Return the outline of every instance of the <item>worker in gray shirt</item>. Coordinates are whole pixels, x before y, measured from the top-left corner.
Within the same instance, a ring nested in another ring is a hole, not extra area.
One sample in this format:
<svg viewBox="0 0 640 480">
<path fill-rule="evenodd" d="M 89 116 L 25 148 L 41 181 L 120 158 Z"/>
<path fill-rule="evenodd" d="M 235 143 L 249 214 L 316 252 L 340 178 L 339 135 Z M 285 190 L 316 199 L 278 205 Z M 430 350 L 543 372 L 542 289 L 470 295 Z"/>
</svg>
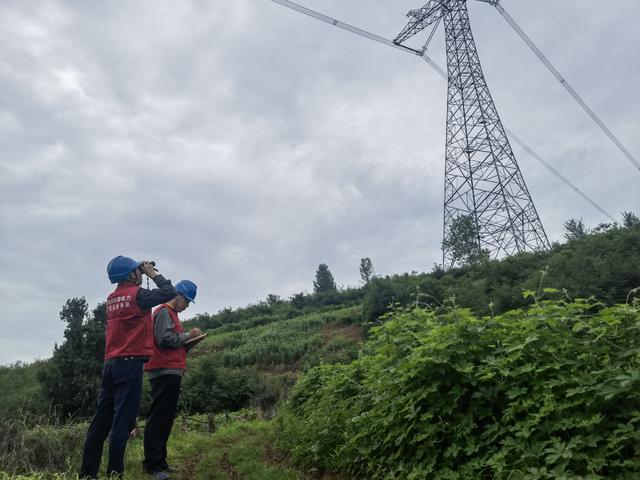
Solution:
<svg viewBox="0 0 640 480">
<path fill-rule="evenodd" d="M 152 404 L 146 422 L 144 437 L 144 457 L 143 468 L 156 480 L 165 480 L 169 478 L 171 469 L 167 463 L 167 443 L 172 427 L 177 408 L 181 382 L 186 365 L 187 340 L 200 337 L 203 333 L 197 328 L 192 328 L 189 332 L 185 332 L 177 315 L 186 309 L 195 298 L 197 289 L 196 284 L 186 279 L 175 284 L 177 295 L 170 301 L 160 306 L 154 311 L 153 318 L 154 339 L 153 354 L 145 366 L 151 386 Z"/>
</svg>

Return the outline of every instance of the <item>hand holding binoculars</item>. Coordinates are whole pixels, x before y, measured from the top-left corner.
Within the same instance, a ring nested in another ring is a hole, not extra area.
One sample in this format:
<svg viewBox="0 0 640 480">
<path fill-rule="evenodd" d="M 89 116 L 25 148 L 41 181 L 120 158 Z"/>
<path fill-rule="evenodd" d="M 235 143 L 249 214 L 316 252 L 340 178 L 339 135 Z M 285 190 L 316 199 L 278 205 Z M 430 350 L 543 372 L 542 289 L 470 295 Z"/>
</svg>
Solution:
<svg viewBox="0 0 640 480">
<path fill-rule="evenodd" d="M 142 264 L 140 265 L 142 272 L 148 275 L 153 271 L 158 272 L 158 269 L 155 268 L 156 264 L 155 261 L 142 261 Z"/>
</svg>

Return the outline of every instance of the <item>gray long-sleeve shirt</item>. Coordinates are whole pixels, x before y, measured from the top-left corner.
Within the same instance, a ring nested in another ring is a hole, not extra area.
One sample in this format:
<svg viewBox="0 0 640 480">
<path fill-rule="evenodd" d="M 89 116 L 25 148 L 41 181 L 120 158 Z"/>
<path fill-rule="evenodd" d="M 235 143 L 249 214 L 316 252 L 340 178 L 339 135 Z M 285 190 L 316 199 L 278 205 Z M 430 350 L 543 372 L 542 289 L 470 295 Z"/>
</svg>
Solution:
<svg viewBox="0 0 640 480">
<path fill-rule="evenodd" d="M 157 345 L 161 348 L 171 349 L 184 348 L 185 341 L 189 338 L 189 333 L 187 332 L 181 334 L 175 331 L 173 321 L 167 309 L 162 307 L 154 317 L 154 338 Z M 184 371 L 181 369 L 165 368 L 161 368 L 148 371 L 149 378 L 150 380 L 161 376 L 170 374 L 183 376 Z"/>
</svg>

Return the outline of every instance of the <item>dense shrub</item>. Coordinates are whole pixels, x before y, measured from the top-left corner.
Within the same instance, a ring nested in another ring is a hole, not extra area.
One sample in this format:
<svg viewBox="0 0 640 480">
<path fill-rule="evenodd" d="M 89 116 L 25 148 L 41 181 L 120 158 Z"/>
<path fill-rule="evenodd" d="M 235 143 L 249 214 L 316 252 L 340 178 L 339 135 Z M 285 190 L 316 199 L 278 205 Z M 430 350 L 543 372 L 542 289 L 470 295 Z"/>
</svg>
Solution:
<svg viewBox="0 0 640 480">
<path fill-rule="evenodd" d="M 201 361 L 193 362 L 184 378 L 181 398 L 182 408 L 188 412 L 216 413 L 217 412 L 237 410 L 249 406 L 253 391 L 252 387 L 257 381 L 255 372 L 244 369 L 233 369 L 223 368 L 211 357 L 205 357 Z"/>
<path fill-rule="evenodd" d="M 315 468 L 349 472 L 365 479 L 410 479 L 633 479 L 640 478 L 640 351 L 640 309 L 624 305 L 607 308 L 593 301 L 541 302 L 524 311 L 516 310 L 494 317 L 476 318 L 467 310 L 436 311 L 417 308 L 394 312 L 383 326 L 375 328 L 359 359 L 346 366 L 321 366 L 311 370 L 293 390 L 286 411 L 279 417 L 280 441 L 299 462 Z"/>
<path fill-rule="evenodd" d="M 565 288 L 574 297 L 586 297 L 594 295 L 607 304 L 624 302 L 629 291 L 640 285 L 640 225 L 627 228 L 617 228 L 601 233 L 594 233 L 565 244 L 555 244 L 550 251 L 523 253 L 499 260 L 482 262 L 463 268 L 454 269 L 447 272 L 437 269 L 431 274 L 407 274 L 378 278 L 365 288 L 363 303 L 363 319 L 367 322 L 372 322 L 388 311 L 391 302 L 406 306 L 421 300 L 434 305 L 454 297 L 457 305 L 472 309 L 476 314 L 486 315 L 492 312 L 500 313 L 527 305 L 520 293 L 525 289 L 537 289 L 543 271 L 546 285 Z"/>
</svg>

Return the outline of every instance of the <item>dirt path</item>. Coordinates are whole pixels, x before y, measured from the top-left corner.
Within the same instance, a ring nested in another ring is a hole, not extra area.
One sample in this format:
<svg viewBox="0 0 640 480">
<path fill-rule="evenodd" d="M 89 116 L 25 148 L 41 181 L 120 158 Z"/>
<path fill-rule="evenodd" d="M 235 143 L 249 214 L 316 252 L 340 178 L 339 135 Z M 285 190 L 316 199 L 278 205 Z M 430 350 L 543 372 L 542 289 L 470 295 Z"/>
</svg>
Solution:
<svg viewBox="0 0 640 480">
<path fill-rule="evenodd" d="M 220 466 L 222 470 L 226 472 L 231 480 L 241 480 L 241 477 L 236 470 L 234 466 L 230 461 L 226 451 L 220 461 Z"/>
<path fill-rule="evenodd" d="M 186 480 L 194 478 L 195 471 L 196 467 L 201 460 L 205 454 L 200 453 L 191 457 L 186 461 L 184 465 L 184 469 L 182 473 L 182 478 Z"/>
</svg>

